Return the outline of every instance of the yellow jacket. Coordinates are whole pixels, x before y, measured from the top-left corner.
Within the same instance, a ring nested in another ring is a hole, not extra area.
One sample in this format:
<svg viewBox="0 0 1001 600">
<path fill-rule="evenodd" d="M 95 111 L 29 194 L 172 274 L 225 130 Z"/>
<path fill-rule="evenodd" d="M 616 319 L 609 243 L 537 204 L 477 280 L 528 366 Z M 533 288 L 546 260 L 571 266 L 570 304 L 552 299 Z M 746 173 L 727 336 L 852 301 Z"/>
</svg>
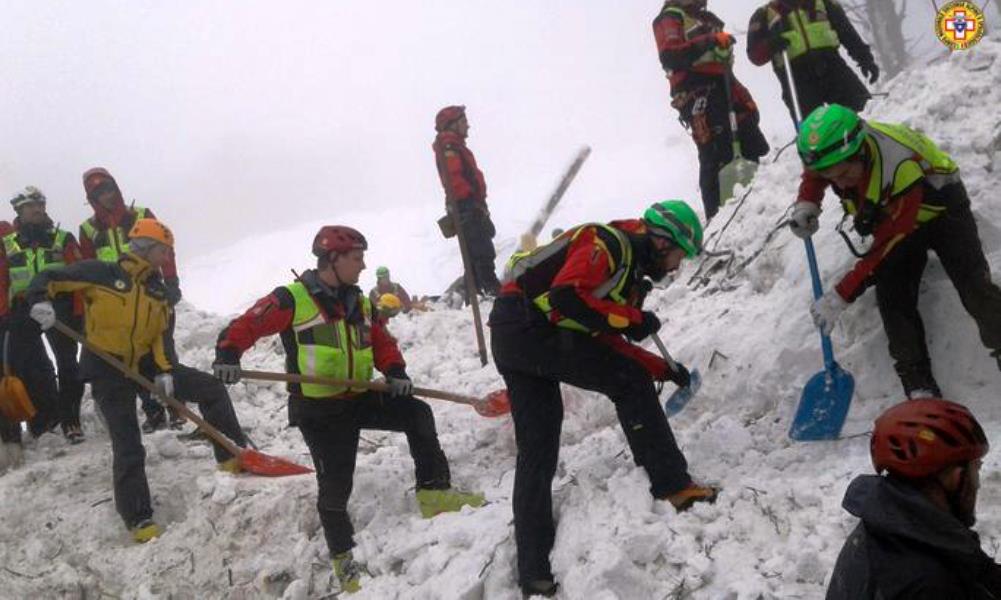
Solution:
<svg viewBox="0 0 1001 600">
<path fill-rule="evenodd" d="M 85 260 L 57 269 L 41 272 L 32 281 L 27 293 L 28 303 L 33 304 L 62 293 L 81 292 L 85 309 L 85 335 L 87 340 L 99 348 L 118 357 L 133 370 L 138 370 L 141 359 L 152 352 L 157 369 L 162 372 L 170 371 L 172 366 L 165 350 L 164 335 L 169 323 L 170 309 L 166 299 L 166 288 L 157 270 L 135 254 L 125 253 L 114 264 L 97 260 Z"/>
</svg>

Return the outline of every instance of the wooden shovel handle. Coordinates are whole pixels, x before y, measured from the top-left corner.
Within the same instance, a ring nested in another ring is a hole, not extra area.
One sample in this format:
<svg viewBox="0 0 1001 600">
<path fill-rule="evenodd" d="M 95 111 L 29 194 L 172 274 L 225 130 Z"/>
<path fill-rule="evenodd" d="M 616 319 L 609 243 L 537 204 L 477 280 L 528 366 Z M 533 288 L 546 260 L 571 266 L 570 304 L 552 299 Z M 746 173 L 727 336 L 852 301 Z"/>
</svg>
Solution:
<svg viewBox="0 0 1001 600">
<path fill-rule="evenodd" d="M 389 384 L 381 382 L 331 378 L 297 374 L 267 372 L 241 369 L 241 377 L 245 379 L 294 383 L 305 383 L 354 388 L 360 388 L 377 391 L 389 391 Z M 443 391 L 419 387 L 414 387 L 413 395 L 439 399 L 472 406 L 482 405 L 483 400 L 476 398 Z"/>
<path fill-rule="evenodd" d="M 154 383 L 139 373 L 131 369 L 117 358 L 97 347 L 83 336 L 57 320 L 53 326 L 56 330 L 79 343 L 127 377 L 156 396 L 173 409 L 195 423 L 205 434 L 209 436 L 234 456 L 240 456 L 242 449 L 225 435 L 173 397 L 159 394 Z"/>
</svg>

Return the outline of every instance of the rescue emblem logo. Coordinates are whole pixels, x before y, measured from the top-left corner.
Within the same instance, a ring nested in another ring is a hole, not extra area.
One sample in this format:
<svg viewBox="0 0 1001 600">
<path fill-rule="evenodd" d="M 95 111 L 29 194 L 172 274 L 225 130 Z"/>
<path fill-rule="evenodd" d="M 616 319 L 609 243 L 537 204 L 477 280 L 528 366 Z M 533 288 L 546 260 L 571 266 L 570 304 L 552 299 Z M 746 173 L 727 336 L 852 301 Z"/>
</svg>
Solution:
<svg viewBox="0 0 1001 600">
<path fill-rule="evenodd" d="M 967 49 L 978 43 L 983 37 L 986 29 L 984 12 L 972 2 L 964 1 L 951 1 L 942 6 L 937 12 L 935 28 L 937 36 L 944 44 L 954 51 Z"/>
</svg>

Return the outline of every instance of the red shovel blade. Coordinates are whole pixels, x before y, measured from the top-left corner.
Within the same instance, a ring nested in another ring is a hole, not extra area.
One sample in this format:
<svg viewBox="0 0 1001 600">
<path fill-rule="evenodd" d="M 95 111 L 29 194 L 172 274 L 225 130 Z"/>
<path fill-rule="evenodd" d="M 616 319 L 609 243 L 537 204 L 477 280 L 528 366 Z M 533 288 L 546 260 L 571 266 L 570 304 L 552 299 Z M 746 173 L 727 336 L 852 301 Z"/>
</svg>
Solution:
<svg viewBox="0 0 1001 600">
<path fill-rule="evenodd" d="M 250 448 L 244 448 L 240 450 L 239 460 L 243 469 L 253 474 L 271 477 L 278 477 L 305 474 L 313 472 L 313 470 L 282 458 L 271 456 Z"/>
<path fill-rule="evenodd" d="M 506 389 L 493 391 L 480 402 L 474 405 L 474 409 L 481 415 L 487 417 L 498 417 L 511 413 L 511 408 L 508 393 Z"/>
</svg>

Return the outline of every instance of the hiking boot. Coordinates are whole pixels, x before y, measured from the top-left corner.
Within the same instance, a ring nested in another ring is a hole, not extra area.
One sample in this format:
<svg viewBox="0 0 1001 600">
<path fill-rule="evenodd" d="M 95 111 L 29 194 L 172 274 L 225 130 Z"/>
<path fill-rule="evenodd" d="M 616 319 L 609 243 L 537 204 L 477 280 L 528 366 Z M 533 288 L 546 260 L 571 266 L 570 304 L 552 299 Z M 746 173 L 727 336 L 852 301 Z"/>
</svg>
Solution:
<svg viewBox="0 0 1001 600">
<path fill-rule="evenodd" d="M 23 447 L 21 442 L 3 442 L 0 446 L 0 475 L 9 470 L 13 470 L 23 465 L 24 460 L 23 455 Z"/>
<path fill-rule="evenodd" d="M 363 572 L 363 567 L 353 559 L 353 555 L 351 551 L 346 551 L 333 556 L 332 561 L 334 573 L 338 580 L 342 591 L 350 594 L 357 592 L 361 589 L 360 582 L 360 578 Z"/>
<path fill-rule="evenodd" d="M 130 529 L 133 539 L 137 543 L 145 543 L 162 535 L 163 529 L 150 519 L 146 519 Z"/>
<path fill-rule="evenodd" d="M 918 397 L 931 397 L 942 398 L 941 391 L 934 377 L 931 372 L 930 363 L 924 361 L 914 365 L 902 366 L 898 365 L 896 368 L 907 398 L 912 399 Z M 912 396 L 913 393 L 918 393 L 921 392 L 930 393 L 932 396 Z"/>
<path fill-rule="evenodd" d="M 160 408 L 158 411 L 147 413 L 146 418 L 141 427 L 142 432 L 148 434 L 155 432 L 153 431 L 164 429 L 166 426 L 166 413 L 164 409 Z"/>
<path fill-rule="evenodd" d="M 243 472 L 242 465 L 237 457 L 233 457 L 224 461 L 217 463 L 217 471 L 233 474 L 237 474 Z"/>
<path fill-rule="evenodd" d="M 187 422 L 187 419 L 172 409 L 168 409 L 169 418 L 168 425 L 169 429 L 174 430 L 181 430 Z"/>
<path fill-rule="evenodd" d="M 690 508 L 696 503 L 700 502 L 715 503 L 720 489 L 710 486 L 704 486 L 692 482 L 686 488 L 676 493 L 667 496 L 661 499 L 669 501 L 678 513 L 684 512 Z"/>
<path fill-rule="evenodd" d="M 552 579 L 536 579 L 520 585 L 523 594 L 523 598 L 527 599 L 533 596 L 554 597 L 560 586 Z"/>
<path fill-rule="evenodd" d="M 460 510 L 462 506 L 467 505 L 477 508 L 485 505 L 485 497 L 481 494 L 460 492 L 450 488 L 448 489 L 419 489 L 416 494 L 421 514 L 425 518 L 431 518 L 443 512 L 455 512 Z"/>
<path fill-rule="evenodd" d="M 85 439 L 81 427 L 78 425 L 69 425 L 64 428 L 63 434 L 69 443 L 74 445 L 82 443 Z"/>
<path fill-rule="evenodd" d="M 911 390 L 907 392 L 907 398 L 910 400 L 920 399 L 937 398 L 941 396 L 931 389 L 919 388 L 920 389 Z"/>
</svg>

